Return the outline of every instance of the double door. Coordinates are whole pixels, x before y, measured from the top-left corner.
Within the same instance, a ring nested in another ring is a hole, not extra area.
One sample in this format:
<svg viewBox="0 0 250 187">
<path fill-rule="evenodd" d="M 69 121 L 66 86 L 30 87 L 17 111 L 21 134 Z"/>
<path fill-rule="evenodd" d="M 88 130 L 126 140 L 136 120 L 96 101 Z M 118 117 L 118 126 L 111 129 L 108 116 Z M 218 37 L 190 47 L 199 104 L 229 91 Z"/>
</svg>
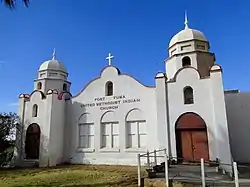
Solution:
<svg viewBox="0 0 250 187">
<path fill-rule="evenodd" d="M 201 157 L 202 158 L 206 161 L 207 160 L 209 160 L 209 150 L 208 145 L 207 132 L 205 131 L 189 131 L 185 130 L 180 132 L 181 135 L 182 157 L 184 160 L 185 161 L 200 161 Z"/>
</svg>

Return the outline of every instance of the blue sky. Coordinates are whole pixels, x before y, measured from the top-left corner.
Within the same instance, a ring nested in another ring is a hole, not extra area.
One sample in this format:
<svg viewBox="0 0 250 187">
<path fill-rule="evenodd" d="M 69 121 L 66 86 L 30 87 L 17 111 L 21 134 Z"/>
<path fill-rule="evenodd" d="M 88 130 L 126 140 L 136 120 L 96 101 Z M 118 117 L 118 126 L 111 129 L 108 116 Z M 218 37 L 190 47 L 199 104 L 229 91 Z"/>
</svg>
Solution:
<svg viewBox="0 0 250 187">
<path fill-rule="evenodd" d="M 113 64 L 119 68 L 121 72 L 131 74 L 145 84 L 150 85 L 154 84 L 154 77 L 157 71 L 164 71 L 164 59 L 168 57 L 168 44 L 172 36 L 184 28 L 184 10 L 188 10 L 189 27 L 197 29 L 203 32 L 210 42 L 212 52 L 216 53 L 216 63 L 223 65 L 224 89 L 239 89 L 243 91 L 249 91 L 250 70 L 249 65 L 250 53 L 249 49 L 250 37 L 250 1 L 239 1 L 213 0 L 207 1 L 193 0 L 180 0 L 176 1 L 158 0 L 82 0 L 75 1 L 68 0 L 33 0 L 28 9 L 19 3 L 15 11 L 11 11 L 4 6 L 0 6 L 1 27 L 0 32 L 1 36 L 0 43 L 0 73 L 1 85 L 0 112 L 17 111 L 16 103 L 20 93 L 30 93 L 33 89 L 33 81 L 37 76 L 37 71 L 41 63 L 46 60 L 51 59 L 53 48 L 57 50 L 57 58 L 65 64 L 69 73 L 69 79 L 72 83 L 71 92 L 76 94 L 93 78 L 99 75 L 100 70 L 108 64 L 105 58 L 110 50 L 115 57 Z"/>
</svg>

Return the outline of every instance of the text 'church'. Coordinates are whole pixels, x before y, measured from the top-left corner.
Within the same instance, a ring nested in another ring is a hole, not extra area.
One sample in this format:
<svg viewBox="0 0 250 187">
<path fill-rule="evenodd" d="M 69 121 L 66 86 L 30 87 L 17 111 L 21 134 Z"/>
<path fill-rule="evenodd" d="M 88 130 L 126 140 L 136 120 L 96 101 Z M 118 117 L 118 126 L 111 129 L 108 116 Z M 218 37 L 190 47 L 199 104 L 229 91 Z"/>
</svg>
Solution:
<svg viewBox="0 0 250 187">
<path fill-rule="evenodd" d="M 244 93 L 224 91 L 222 77 L 222 68 L 215 63 L 215 55 L 209 51 L 210 46 L 208 41 L 202 32 L 189 28 L 186 21 L 185 28 L 176 34 L 169 43 L 169 57 L 165 60 L 166 68 L 165 72 L 157 73 L 155 77 L 155 86 L 146 86 L 131 76 L 123 73 L 116 67 L 110 64 L 101 71 L 99 77 L 90 81 L 77 95 L 72 96 L 70 92 L 71 83 L 67 80 L 68 72 L 64 65 L 56 59 L 54 54 L 52 59 L 45 62 L 40 66 L 37 78 L 34 82 L 34 91 L 29 94 L 21 94 L 19 98 L 19 107 L 18 111 L 22 128 L 21 134 L 17 134 L 17 165 L 23 165 L 29 161 L 36 161 L 40 167 L 53 166 L 64 163 L 87 164 L 106 164 L 137 165 L 137 154 L 165 148 L 170 156 L 177 160 L 194 161 L 204 158 L 204 160 L 231 164 L 232 160 L 250 163 L 250 152 L 247 147 L 249 140 L 247 132 L 250 128 L 250 93 Z M 112 58 L 111 53 L 107 58 L 110 62 Z M 147 160 L 142 160 L 143 164 Z"/>
</svg>

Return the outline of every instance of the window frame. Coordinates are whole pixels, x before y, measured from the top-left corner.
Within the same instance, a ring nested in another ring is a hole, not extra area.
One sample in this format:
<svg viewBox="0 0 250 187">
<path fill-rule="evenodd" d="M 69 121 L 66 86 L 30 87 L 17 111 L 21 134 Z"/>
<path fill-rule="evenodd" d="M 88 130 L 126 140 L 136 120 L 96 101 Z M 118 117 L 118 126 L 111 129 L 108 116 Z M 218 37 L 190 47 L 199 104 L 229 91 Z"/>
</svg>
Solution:
<svg viewBox="0 0 250 187">
<path fill-rule="evenodd" d="M 191 86 L 187 86 L 183 88 L 183 93 L 184 101 L 184 105 L 187 105 L 194 104 L 194 91 L 192 87 Z M 191 92 L 189 93 L 187 93 L 187 89 L 188 91 L 190 89 Z M 190 93 L 190 97 L 189 95 Z"/>
<path fill-rule="evenodd" d="M 114 92 L 114 86 L 113 82 L 109 81 L 106 83 L 105 90 L 106 90 L 105 93 L 106 91 L 105 95 L 108 96 L 113 96 Z"/>
<path fill-rule="evenodd" d="M 78 126 L 78 151 L 87 152 L 89 150 L 90 152 L 94 152 L 95 142 L 95 128 L 94 123 L 90 123 L 86 122 L 88 123 L 79 123 Z M 81 137 L 87 137 L 87 143 L 84 145 L 88 145 L 86 147 L 82 145 L 81 144 Z M 88 132 L 84 132 L 84 134 L 81 134 L 81 126 L 87 126 L 88 130 Z M 90 141 L 90 137 L 93 137 L 93 147 L 91 147 L 92 142 Z M 91 132 L 90 134 L 90 131 L 92 125 L 93 131 L 94 129 L 93 134 Z"/>
<path fill-rule="evenodd" d="M 119 152 L 120 150 L 120 129 L 119 122 L 114 122 L 115 121 L 111 122 L 102 122 L 101 125 L 101 134 L 100 147 L 100 151 L 103 152 Z M 114 146 L 114 137 L 117 136 L 118 136 L 118 146 Z M 114 125 L 117 125 L 118 127 L 118 133 L 113 133 Z M 105 146 L 104 143 L 104 136 L 106 139 L 107 135 L 109 137 L 109 141 L 107 142 L 105 139 Z M 110 126 L 108 127 L 109 131 L 107 133 L 106 130 L 106 125 Z"/>
<path fill-rule="evenodd" d="M 144 123 L 147 126 L 146 120 L 136 120 L 132 121 L 126 121 L 126 149 L 133 149 L 131 150 L 136 149 L 134 150 L 146 149 L 147 146 L 141 146 L 141 142 L 140 137 L 142 135 L 146 135 L 146 137 L 148 133 L 146 132 L 142 133 L 141 131 L 140 133 L 140 124 Z M 136 137 L 136 146 L 134 147 L 133 145 L 129 145 L 129 139 L 131 135 L 135 135 Z M 135 124 L 136 126 L 136 132 L 134 133 L 129 132 L 129 128 L 131 130 L 131 126 L 129 127 L 127 126 L 130 125 L 133 123 L 137 123 Z"/>
<path fill-rule="evenodd" d="M 32 117 L 38 117 L 38 105 L 36 104 L 35 103 L 32 107 Z"/>
<path fill-rule="evenodd" d="M 39 82 L 37 82 L 37 90 L 41 90 L 42 88 L 42 84 L 39 80 Z"/>
</svg>

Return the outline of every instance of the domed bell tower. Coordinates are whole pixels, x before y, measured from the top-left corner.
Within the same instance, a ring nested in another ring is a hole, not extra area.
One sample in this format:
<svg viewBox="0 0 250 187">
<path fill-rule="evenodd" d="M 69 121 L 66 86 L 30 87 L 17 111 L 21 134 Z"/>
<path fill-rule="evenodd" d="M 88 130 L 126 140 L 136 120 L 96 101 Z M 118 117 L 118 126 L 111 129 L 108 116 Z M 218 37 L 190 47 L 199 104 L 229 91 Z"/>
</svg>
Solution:
<svg viewBox="0 0 250 187">
<path fill-rule="evenodd" d="M 194 29 L 189 29 L 187 15 L 185 12 L 185 28 L 175 35 L 171 40 L 169 44 L 169 57 L 165 60 L 166 66 L 166 71 L 168 79 L 173 79 L 177 71 L 183 68 L 188 67 L 193 67 L 199 71 L 201 77 L 209 76 L 209 68 L 213 65 L 215 61 L 215 57 L 214 53 L 209 52 L 210 46 L 208 41 L 202 32 Z"/>
<path fill-rule="evenodd" d="M 40 90 L 44 92 L 45 94 L 50 89 L 54 90 L 54 89 L 58 91 L 59 93 L 63 91 L 67 91 L 70 92 L 70 86 L 71 84 L 68 80 L 67 82 L 68 75 L 67 71 L 65 67 L 62 63 L 57 60 L 56 61 L 56 57 L 55 48 L 52 57 L 52 59 L 44 62 L 45 63 L 42 63 L 38 71 L 38 77 L 34 82 L 34 90 Z"/>
</svg>

